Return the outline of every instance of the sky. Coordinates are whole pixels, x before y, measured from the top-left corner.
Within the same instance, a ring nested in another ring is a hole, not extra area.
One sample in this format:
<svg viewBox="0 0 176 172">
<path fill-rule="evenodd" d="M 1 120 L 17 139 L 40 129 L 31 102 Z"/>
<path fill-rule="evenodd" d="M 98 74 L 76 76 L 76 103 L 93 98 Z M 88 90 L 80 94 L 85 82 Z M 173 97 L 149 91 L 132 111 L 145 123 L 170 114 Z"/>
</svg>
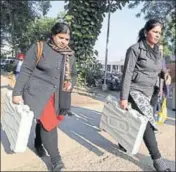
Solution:
<svg viewBox="0 0 176 172">
<path fill-rule="evenodd" d="M 139 12 L 142 7 L 142 3 L 141 5 L 133 9 L 128 9 L 127 5 L 121 10 L 117 10 L 116 12 L 111 14 L 110 27 L 109 43 L 108 48 L 108 61 L 118 61 L 125 58 L 126 51 L 128 47 L 137 42 L 138 34 L 139 30 L 145 25 L 145 21 L 142 17 L 138 18 L 137 19 L 135 15 Z M 100 60 L 104 60 L 105 58 L 106 37 L 107 33 L 107 14 L 103 22 L 100 35 L 99 35 L 94 48 L 99 51 L 98 59 Z M 64 11 L 64 1 L 51 1 L 51 7 L 47 15 L 47 16 L 52 17 L 56 17 L 58 13 Z"/>
</svg>

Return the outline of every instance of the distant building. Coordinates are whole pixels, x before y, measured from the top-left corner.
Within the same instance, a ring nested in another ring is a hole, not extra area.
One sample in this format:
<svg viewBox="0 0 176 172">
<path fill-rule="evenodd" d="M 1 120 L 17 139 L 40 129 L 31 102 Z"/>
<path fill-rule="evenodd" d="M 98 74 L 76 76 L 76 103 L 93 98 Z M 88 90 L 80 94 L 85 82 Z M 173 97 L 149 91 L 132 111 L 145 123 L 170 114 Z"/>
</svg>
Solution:
<svg viewBox="0 0 176 172">
<path fill-rule="evenodd" d="M 110 72 L 123 72 L 124 62 L 124 60 L 122 59 L 118 61 L 108 61 L 107 64 L 107 71 Z M 101 60 L 98 61 L 102 64 L 102 69 L 104 72 L 105 68 L 105 61 Z"/>
</svg>

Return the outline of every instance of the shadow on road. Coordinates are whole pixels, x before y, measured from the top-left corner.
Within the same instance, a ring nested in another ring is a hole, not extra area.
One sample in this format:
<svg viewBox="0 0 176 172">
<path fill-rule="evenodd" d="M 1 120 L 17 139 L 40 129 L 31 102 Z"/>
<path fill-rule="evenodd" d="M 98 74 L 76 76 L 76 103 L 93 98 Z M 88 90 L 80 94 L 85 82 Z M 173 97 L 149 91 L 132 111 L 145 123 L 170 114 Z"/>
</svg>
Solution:
<svg viewBox="0 0 176 172">
<path fill-rule="evenodd" d="M 99 128 L 100 119 L 101 117 L 101 113 L 97 111 L 92 110 L 78 107 L 72 107 L 72 109 L 75 114 L 75 116 L 71 117 L 66 116 L 64 122 L 59 125 L 59 128 L 66 134 L 71 138 L 73 139 L 85 147 L 89 150 L 93 152 L 98 156 L 102 156 L 105 152 L 108 152 L 131 162 L 135 164 L 145 171 L 151 171 L 153 170 L 152 165 L 152 163 L 149 157 L 141 154 L 137 154 L 136 156 L 138 160 L 132 157 L 122 153 L 118 150 L 118 146 L 107 139 L 101 134 L 102 132 Z M 13 153 L 10 149 L 10 145 L 6 136 L 3 130 L 1 128 L 1 142 L 3 146 L 5 151 L 8 155 Z M 29 139 L 28 147 L 34 152 L 34 138 L 35 124 L 34 122 L 32 128 L 31 133 Z M 165 123 L 169 125 L 175 125 L 175 116 L 172 115 L 174 114 L 168 113 L 169 118 Z M 44 157 L 42 159 L 49 171 L 51 169 L 50 161 L 49 157 Z M 92 97 L 93 98 L 104 102 L 106 95 L 102 93 L 98 96 Z M 175 172 L 175 161 L 172 161 L 166 160 L 167 164 L 172 167 L 172 168 Z M 146 164 L 151 164 L 149 165 Z"/>
<path fill-rule="evenodd" d="M 10 144 L 7 137 L 5 133 L 2 129 L 2 126 L 1 129 L 1 142 L 3 146 L 4 150 L 6 153 L 7 154 L 15 154 L 12 150 L 11 152 L 10 145 Z M 28 147 L 31 151 L 35 153 L 34 144 L 34 140 L 35 132 L 34 134 L 35 128 L 35 124 L 34 121 L 32 127 L 31 131 L 33 131 L 30 134 L 29 138 Z M 41 158 L 42 160 L 46 166 L 46 167 L 49 171 L 51 170 L 51 166 L 50 159 L 48 156 L 43 157 Z M 36 156 L 38 156 L 37 153 Z"/>
<path fill-rule="evenodd" d="M 144 171 L 153 171 L 152 162 L 149 156 L 145 156 L 141 154 L 138 154 L 134 157 L 129 156 L 119 151 L 118 148 L 117 144 L 112 143 L 112 142 L 101 135 L 102 131 L 99 129 L 99 125 L 101 114 L 100 112 L 82 108 L 73 107 L 72 109 L 75 114 L 75 116 L 71 117 L 66 116 L 64 122 L 60 124 L 59 128 L 66 134 L 70 137 L 89 150 L 93 152 L 98 156 L 102 156 L 106 152 L 108 152 L 116 156 L 124 159 L 129 161 L 130 162 L 135 164 L 139 167 Z M 10 149 L 10 145 L 5 134 L 3 130 L 1 128 L 1 142 L 4 148 L 4 149 L 7 154 L 11 154 L 13 153 Z M 35 122 L 32 127 L 32 131 L 30 135 L 28 146 L 33 152 L 35 152 L 33 144 L 34 140 Z M 49 170 L 51 170 L 50 158 L 46 156 L 46 157 L 42 158 L 43 161 L 48 169 Z M 172 161 L 166 160 L 166 162 L 175 172 L 175 161 Z"/>
<path fill-rule="evenodd" d="M 119 100 L 119 96 L 120 92 L 118 91 L 110 91 L 104 92 L 99 88 L 90 88 L 89 91 L 94 93 L 90 94 L 91 95 L 86 95 L 88 97 L 89 97 L 96 100 L 103 102 L 105 102 L 107 96 L 109 95 L 114 96 Z M 170 125 L 171 125 L 175 126 L 176 124 L 176 111 L 171 110 L 172 102 L 171 98 L 170 100 L 169 98 L 167 101 L 168 106 L 167 104 L 167 112 L 168 118 L 165 122 L 165 124 Z M 83 93 L 79 93 L 77 94 L 83 95 L 85 96 L 84 94 Z"/>
<path fill-rule="evenodd" d="M 72 109 L 76 116 L 72 117 L 66 117 L 64 121 L 59 127 L 66 134 L 73 139 L 78 142 L 89 150 L 93 152 L 98 156 L 102 156 L 104 153 L 106 151 L 117 156 L 118 156 L 135 164 L 145 171 L 151 171 L 153 170 L 151 162 L 150 163 L 150 158 L 145 156 L 141 154 L 138 154 L 138 160 L 137 160 L 133 157 L 127 155 L 119 151 L 118 148 L 117 144 L 112 143 L 112 142 L 101 135 L 101 131 L 102 132 L 99 128 L 99 126 L 101 114 L 100 112 L 87 109 L 83 108 L 73 107 Z M 167 161 L 171 164 L 175 164 L 175 162 Z M 104 150 L 100 150 L 99 148 L 103 149 Z M 151 165 L 147 165 L 147 164 L 151 164 Z M 147 163 L 145 162 L 148 161 Z"/>
</svg>

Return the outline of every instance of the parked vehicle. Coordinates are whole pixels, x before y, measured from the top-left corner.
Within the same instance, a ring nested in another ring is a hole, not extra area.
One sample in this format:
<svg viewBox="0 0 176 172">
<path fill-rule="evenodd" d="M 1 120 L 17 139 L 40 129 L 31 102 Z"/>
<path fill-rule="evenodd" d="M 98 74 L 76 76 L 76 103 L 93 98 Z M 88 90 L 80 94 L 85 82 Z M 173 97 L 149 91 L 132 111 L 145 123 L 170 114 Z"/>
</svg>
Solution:
<svg viewBox="0 0 176 172">
<path fill-rule="evenodd" d="M 112 75 L 110 82 L 110 90 L 113 90 L 120 91 L 121 87 L 121 81 L 120 76 L 116 75 Z"/>
<path fill-rule="evenodd" d="M 113 90 L 120 91 L 121 87 L 121 76 L 118 74 L 111 73 L 107 73 L 106 78 L 106 83 L 108 87 L 109 90 Z M 102 79 L 102 84 L 104 84 L 104 76 Z"/>
<path fill-rule="evenodd" d="M 13 66 L 16 60 L 15 58 L 8 58 L 6 59 L 1 59 L 1 69 L 6 70 L 10 67 L 9 66 L 13 64 Z"/>
<path fill-rule="evenodd" d="M 7 63 L 6 60 L 2 59 L 1 60 L 1 68 L 2 70 Z"/>
<path fill-rule="evenodd" d="M 103 75 L 101 71 L 95 70 L 91 70 L 93 71 L 89 71 L 86 76 L 86 80 L 88 88 L 89 87 L 99 87 L 99 80 L 100 82 Z"/>
</svg>

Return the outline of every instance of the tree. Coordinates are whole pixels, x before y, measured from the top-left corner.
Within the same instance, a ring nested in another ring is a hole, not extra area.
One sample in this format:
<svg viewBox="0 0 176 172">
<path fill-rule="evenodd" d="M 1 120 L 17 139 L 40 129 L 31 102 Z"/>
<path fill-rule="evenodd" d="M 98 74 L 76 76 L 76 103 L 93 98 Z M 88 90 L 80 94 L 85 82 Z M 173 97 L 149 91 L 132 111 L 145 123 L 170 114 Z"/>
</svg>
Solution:
<svg viewBox="0 0 176 172">
<path fill-rule="evenodd" d="M 78 65 L 78 69 L 80 77 L 78 78 L 85 78 L 86 70 L 81 66 L 89 65 L 84 63 L 88 63 L 87 59 L 92 59 L 92 61 L 95 62 L 93 59 L 95 58 L 98 53 L 94 48 L 95 43 L 100 33 L 100 31 L 102 27 L 102 23 L 106 13 L 110 10 L 111 12 L 115 12 L 118 9 L 120 9 L 126 4 L 127 0 L 96 0 L 88 0 L 90 1 L 84 0 L 69 0 L 71 1 L 65 0 L 69 3 L 64 7 L 67 11 L 67 16 L 66 14 L 65 19 L 71 26 L 73 34 L 71 45 L 71 46 L 75 52 L 75 55 L 77 59 Z"/>
<path fill-rule="evenodd" d="M 39 40 L 47 41 L 47 40 L 51 35 L 51 29 L 57 21 L 62 20 L 62 19 L 65 14 L 66 13 L 62 12 L 58 14 L 56 18 L 44 17 L 37 19 L 34 21 L 32 21 L 27 24 L 26 31 L 22 38 L 21 37 L 21 41 L 19 45 L 19 46 L 24 53 L 28 50 L 30 45 L 35 42 Z"/>
<path fill-rule="evenodd" d="M 22 46 L 25 37 L 25 33 L 27 29 L 28 25 L 31 21 L 35 21 L 38 18 L 45 15 L 49 9 L 50 7 L 50 2 L 48 1 L 21 1 L 5 0 L 7 1 L 1 1 L 1 33 L 2 37 L 1 42 L 1 46 L 3 46 L 3 43 L 6 42 L 13 46 L 12 47 L 12 48 L 16 53 L 18 48 L 22 50 L 21 44 Z M 14 56 L 14 51 L 13 54 Z"/>
<path fill-rule="evenodd" d="M 38 40 L 48 40 L 46 39 L 50 37 L 51 29 L 51 28 L 56 22 L 57 18 L 42 17 L 42 18 L 37 19 L 34 21 L 29 22 L 27 26 L 25 34 L 20 38 L 21 42 L 19 42 L 19 46 L 21 50 L 21 51 L 25 53 L 29 48 L 29 46 Z"/>
<path fill-rule="evenodd" d="M 130 1 L 129 8 L 134 8 L 141 3 L 144 3 L 143 7 L 140 12 L 136 14 L 136 17 L 140 17 L 142 13 L 143 15 L 144 13 L 144 17 L 147 21 L 149 19 L 156 18 L 160 19 L 164 25 L 164 30 L 161 41 L 164 45 L 164 52 L 165 56 L 170 56 L 173 52 L 175 47 L 176 47 L 175 43 L 176 35 L 175 29 L 176 25 L 176 18 L 175 13 L 176 1 L 172 0 L 166 1 L 155 0 L 149 1 L 142 2 L 144 1 L 136 1 L 138 0 L 131 2 Z"/>
</svg>

